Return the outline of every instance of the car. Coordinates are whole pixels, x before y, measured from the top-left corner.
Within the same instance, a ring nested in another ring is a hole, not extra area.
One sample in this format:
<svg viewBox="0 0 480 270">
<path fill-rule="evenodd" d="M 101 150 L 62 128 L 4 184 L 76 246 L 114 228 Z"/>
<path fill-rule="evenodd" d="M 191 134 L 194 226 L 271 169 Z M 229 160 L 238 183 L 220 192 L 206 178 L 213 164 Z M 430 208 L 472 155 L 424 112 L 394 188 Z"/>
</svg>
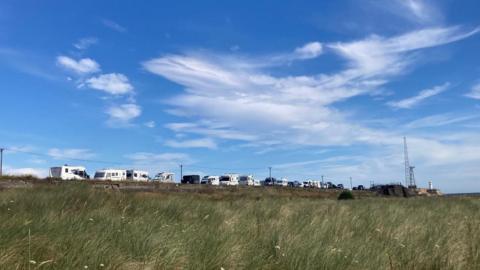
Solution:
<svg viewBox="0 0 480 270">
<path fill-rule="evenodd" d="M 297 181 L 289 181 L 288 184 L 289 187 L 299 187 L 303 188 L 304 186 L 305 185 L 301 182 Z"/>
<path fill-rule="evenodd" d="M 363 185 L 359 185 L 357 188 L 357 190 L 365 190 L 365 187 Z"/>
<path fill-rule="evenodd" d="M 337 187 L 339 189 L 344 189 L 344 188 L 343 184 L 338 184 Z"/>
<path fill-rule="evenodd" d="M 264 185 L 267 186 L 273 186 L 277 180 L 275 179 L 277 178 L 271 177 L 267 177 L 264 181 Z"/>
</svg>

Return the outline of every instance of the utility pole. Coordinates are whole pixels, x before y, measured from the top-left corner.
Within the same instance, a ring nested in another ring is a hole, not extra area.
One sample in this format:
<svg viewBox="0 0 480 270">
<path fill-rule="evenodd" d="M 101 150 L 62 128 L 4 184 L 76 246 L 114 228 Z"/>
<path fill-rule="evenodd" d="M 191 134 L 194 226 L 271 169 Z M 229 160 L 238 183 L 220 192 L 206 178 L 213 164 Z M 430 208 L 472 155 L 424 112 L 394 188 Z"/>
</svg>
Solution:
<svg viewBox="0 0 480 270">
<path fill-rule="evenodd" d="M 0 148 L 0 176 L 4 175 L 3 174 L 3 151 L 5 150 L 4 148 Z"/>
<path fill-rule="evenodd" d="M 351 190 L 353 190 L 352 177 L 350 177 L 350 182 Z"/>
<path fill-rule="evenodd" d="M 322 178 L 321 183 L 321 188 L 325 187 L 324 186 L 324 175 L 321 175 L 321 180 Z"/>
<path fill-rule="evenodd" d="M 183 176 L 183 164 L 180 164 L 180 182 L 182 182 Z"/>
<path fill-rule="evenodd" d="M 269 175 L 270 181 L 271 179 L 272 181 L 271 176 L 272 167 L 268 167 L 269 169 Z"/>
</svg>

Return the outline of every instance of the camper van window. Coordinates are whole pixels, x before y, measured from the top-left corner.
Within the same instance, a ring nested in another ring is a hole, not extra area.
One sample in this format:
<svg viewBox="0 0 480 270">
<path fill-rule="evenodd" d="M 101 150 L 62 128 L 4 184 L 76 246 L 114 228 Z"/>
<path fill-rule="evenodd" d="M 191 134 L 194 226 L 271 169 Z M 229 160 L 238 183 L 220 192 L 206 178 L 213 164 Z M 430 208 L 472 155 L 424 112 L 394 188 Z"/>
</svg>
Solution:
<svg viewBox="0 0 480 270">
<path fill-rule="evenodd" d="M 113 175 L 111 173 L 107 173 L 106 176 L 108 178 L 109 178 Z"/>
<path fill-rule="evenodd" d="M 94 179 L 95 178 L 103 178 L 105 175 L 106 174 L 102 172 L 99 172 L 95 173 Z"/>
<path fill-rule="evenodd" d="M 68 173 L 68 168 L 65 168 L 65 173 Z"/>
<path fill-rule="evenodd" d="M 138 177 L 138 174 L 136 173 L 134 173 L 134 177 Z"/>
</svg>

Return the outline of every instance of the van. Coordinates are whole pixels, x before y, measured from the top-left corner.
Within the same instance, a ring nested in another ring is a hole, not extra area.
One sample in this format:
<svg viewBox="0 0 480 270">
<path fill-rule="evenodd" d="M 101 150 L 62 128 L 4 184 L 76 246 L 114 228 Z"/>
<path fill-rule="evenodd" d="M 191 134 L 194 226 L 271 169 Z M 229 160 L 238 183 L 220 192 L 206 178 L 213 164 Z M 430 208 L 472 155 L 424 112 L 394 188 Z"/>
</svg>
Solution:
<svg viewBox="0 0 480 270">
<path fill-rule="evenodd" d="M 184 175 L 181 180 L 181 183 L 184 184 L 200 184 L 200 176 L 198 175 Z"/>
<path fill-rule="evenodd" d="M 220 185 L 235 186 L 237 186 L 239 183 L 239 175 L 237 174 L 226 174 L 222 176 L 221 176 L 219 180 Z"/>
<path fill-rule="evenodd" d="M 58 178 L 62 179 L 63 180 L 84 180 L 89 179 L 89 176 L 86 171 L 86 168 L 82 166 L 73 166 L 63 165 L 65 166 L 55 167 L 51 167 L 49 171 L 49 177 Z"/>
<path fill-rule="evenodd" d="M 248 186 L 261 186 L 261 182 L 260 181 L 255 179 L 252 175 L 244 175 L 239 177 L 239 185 Z"/>
<path fill-rule="evenodd" d="M 126 170 L 118 169 L 102 169 L 104 170 L 100 170 L 96 171 L 94 178 L 96 180 L 105 180 L 118 181 L 122 181 L 127 179 L 126 172 Z"/>
<path fill-rule="evenodd" d="M 205 184 L 214 185 L 218 186 L 220 183 L 219 179 L 221 178 L 218 176 L 204 176 L 201 181 L 201 184 Z"/>
<path fill-rule="evenodd" d="M 157 174 L 156 174 L 154 178 L 153 177 L 153 181 L 157 181 L 163 183 L 174 183 L 175 180 L 174 173 L 166 172 L 162 172 Z"/>
</svg>

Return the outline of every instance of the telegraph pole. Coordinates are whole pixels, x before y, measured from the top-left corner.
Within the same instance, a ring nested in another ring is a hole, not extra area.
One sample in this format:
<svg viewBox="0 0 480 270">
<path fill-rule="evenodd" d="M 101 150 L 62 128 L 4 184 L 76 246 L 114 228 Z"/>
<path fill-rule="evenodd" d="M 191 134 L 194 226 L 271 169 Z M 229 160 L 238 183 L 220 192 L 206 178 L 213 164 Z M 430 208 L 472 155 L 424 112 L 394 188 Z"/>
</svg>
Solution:
<svg viewBox="0 0 480 270">
<path fill-rule="evenodd" d="M 0 148 L 0 176 L 4 175 L 3 174 L 3 151 L 5 150 L 4 148 Z"/>
<path fill-rule="evenodd" d="M 182 182 L 183 176 L 183 164 L 180 164 L 180 182 Z"/>
<path fill-rule="evenodd" d="M 351 190 L 353 190 L 352 177 L 350 177 L 350 182 Z"/>
</svg>

